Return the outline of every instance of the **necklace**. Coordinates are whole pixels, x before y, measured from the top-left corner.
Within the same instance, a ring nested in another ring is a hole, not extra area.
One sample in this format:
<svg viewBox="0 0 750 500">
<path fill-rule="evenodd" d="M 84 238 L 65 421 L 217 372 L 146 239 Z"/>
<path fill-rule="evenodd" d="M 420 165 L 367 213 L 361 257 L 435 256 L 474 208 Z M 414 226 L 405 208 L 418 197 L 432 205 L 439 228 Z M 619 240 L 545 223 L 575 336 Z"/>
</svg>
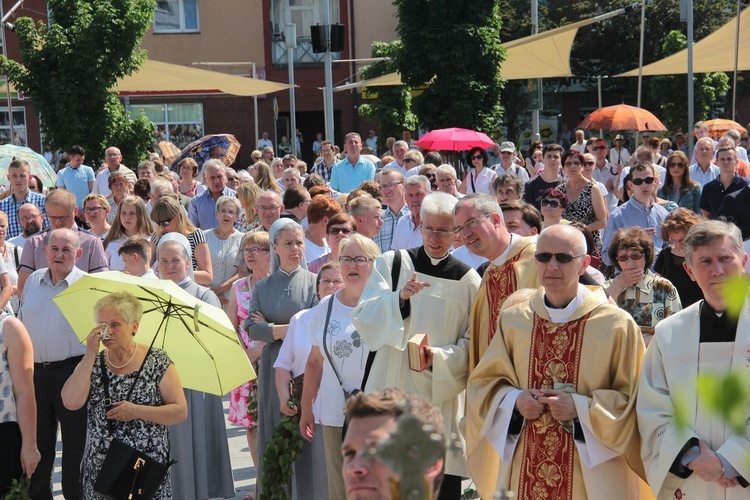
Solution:
<svg viewBox="0 0 750 500">
<path fill-rule="evenodd" d="M 125 363 L 121 365 L 117 365 L 112 362 L 109 356 L 110 349 L 107 349 L 105 355 L 107 360 L 111 366 L 117 369 L 121 369 L 127 366 L 134 358 L 137 351 L 137 346 L 136 344 L 136 348 L 133 353 L 129 360 Z"/>
</svg>

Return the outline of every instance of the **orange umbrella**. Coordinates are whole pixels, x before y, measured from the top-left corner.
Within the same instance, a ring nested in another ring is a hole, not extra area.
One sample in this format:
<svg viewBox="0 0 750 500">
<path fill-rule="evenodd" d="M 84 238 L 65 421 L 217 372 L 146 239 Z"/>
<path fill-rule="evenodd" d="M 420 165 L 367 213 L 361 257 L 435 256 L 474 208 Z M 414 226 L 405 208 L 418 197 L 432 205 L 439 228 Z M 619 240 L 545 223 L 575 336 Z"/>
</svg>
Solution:
<svg viewBox="0 0 750 500">
<path fill-rule="evenodd" d="M 644 109 L 623 104 L 600 108 L 594 111 L 587 116 L 577 127 L 585 129 L 619 130 L 640 131 L 663 131 L 667 129 L 658 118 L 648 111 Z"/>
<path fill-rule="evenodd" d="M 710 137 L 718 139 L 727 132 L 732 129 L 736 130 L 741 134 L 747 133 L 747 130 L 738 123 L 728 119 L 716 118 L 718 119 L 709 120 L 704 122 L 708 129 Z"/>
</svg>

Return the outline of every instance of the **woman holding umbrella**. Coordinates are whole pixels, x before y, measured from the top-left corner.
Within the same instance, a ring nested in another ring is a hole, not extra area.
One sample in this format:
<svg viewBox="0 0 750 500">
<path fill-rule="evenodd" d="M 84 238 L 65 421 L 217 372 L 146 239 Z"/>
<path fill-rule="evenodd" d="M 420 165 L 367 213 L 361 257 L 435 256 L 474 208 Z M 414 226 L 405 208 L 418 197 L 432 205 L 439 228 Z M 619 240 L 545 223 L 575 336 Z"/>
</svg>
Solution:
<svg viewBox="0 0 750 500">
<path fill-rule="evenodd" d="M 206 186 L 202 184 L 195 179 L 198 173 L 198 164 L 193 158 L 186 158 L 178 163 L 179 174 L 181 178 L 181 181 L 179 186 L 180 194 L 191 198 L 201 194 L 207 190 Z"/>
<path fill-rule="evenodd" d="M 262 464 L 266 443 L 272 435 L 275 427 L 280 423 L 279 400 L 274 381 L 275 379 L 273 366 L 287 332 L 289 322 L 292 316 L 303 309 L 309 309 L 318 303 L 316 288 L 316 275 L 306 270 L 304 235 L 303 227 L 291 220 L 283 218 L 273 222 L 269 234 L 272 247 L 271 260 L 272 272 L 270 276 L 256 285 L 251 299 L 249 316 L 242 326 L 252 340 L 266 342 L 259 361 L 258 384 L 259 411 L 258 442 L 259 460 Z M 262 471 L 258 470 L 258 477 L 262 476 Z"/>
<path fill-rule="evenodd" d="M 168 463 L 170 450 L 168 426 L 184 421 L 189 413 L 177 370 L 165 351 L 135 342 L 144 306 L 129 292 L 115 292 L 98 300 L 94 307 L 96 326 L 86 338 L 86 353 L 63 387 L 62 399 L 66 409 L 77 410 L 87 403 L 87 436 L 82 469 L 83 498 L 95 498 L 94 486 L 113 437 L 142 452 L 160 463 Z M 172 488 L 169 473 L 154 497 L 158 499 L 172 499 Z M 104 405 L 104 377 L 108 378 L 109 390 L 113 403 L 110 408 Z M 105 350 L 99 355 L 100 344 L 104 344 Z"/>
<path fill-rule="evenodd" d="M 463 182 L 459 188 L 459 193 L 463 194 L 480 193 L 490 194 L 492 181 L 497 177 L 497 173 L 487 167 L 489 160 L 487 152 L 482 147 L 474 147 L 466 154 L 470 164 L 470 170 L 466 175 Z"/>
</svg>

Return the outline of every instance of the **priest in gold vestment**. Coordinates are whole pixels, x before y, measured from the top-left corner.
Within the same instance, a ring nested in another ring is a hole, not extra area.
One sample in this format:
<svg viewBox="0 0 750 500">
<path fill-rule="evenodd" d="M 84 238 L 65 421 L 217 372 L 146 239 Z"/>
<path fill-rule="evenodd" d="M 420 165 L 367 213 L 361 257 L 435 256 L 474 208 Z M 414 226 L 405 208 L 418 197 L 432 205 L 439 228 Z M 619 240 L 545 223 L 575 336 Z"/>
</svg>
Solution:
<svg viewBox="0 0 750 500">
<path fill-rule="evenodd" d="M 750 432 L 747 419 L 742 431 L 738 433 L 720 416 L 709 410 L 702 394 L 697 391 L 697 379 L 707 374 L 723 376 L 733 372 L 747 382 L 750 378 L 750 303 L 746 299 L 738 318 L 726 313 L 726 300 L 722 286 L 727 277 L 742 274 L 747 259 L 739 228 L 729 223 L 718 221 L 703 221 L 692 227 L 685 238 L 685 265 L 689 275 L 701 288 L 704 299 L 659 323 L 643 363 L 637 405 L 639 429 L 642 436 L 642 457 L 649 484 L 659 499 L 682 499 L 733 500 L 750 498 Z M 675 414 L 681 409 L 683 425 L 677 424 Z M 748 418 L 748 400 L 744 399 L 744 417 Z"/>
<path fill-rule="evenodd" d="M 459 200 L 454 210 L 456 222 L 456 231 L 462 242 L 471 253 L 488 259 L 490 263 L 483 276 L 481 285 L 473 305 L 470 320 L 469 373 L 476 367 L 494 336 L 500 311 L 506 298 L 519 289 L 526 288 L 537 288 L 539 284 L 534 259 L 534 254 L 536 246 L 535 237 L 523 237 L 509 233 L 504 223 L 502 212 L 493 196 L 482 194 L 471 194 Z"/>
<path fill-rule="evenodd" d="M 514 491 L 518 499 L 651 499 L 648 487 L 639 477 L 643 475 L 635 410 L 635 392 L 645 346 L 637 326 L 629 315 L 578 283 L 578 278 L 589 264 L 584 237 L 576 228 L 556 224 L 542 232 L 537 244 L 535 257 L 542 286 L 528 302 L 513 306 L 500 315 L 498 330 L 485 355 L 469 378 L 467 390 L 467 447 L 470 473 L 482 498 L 492 498 L 495 492 L 504 489 Z"/>
</svg>

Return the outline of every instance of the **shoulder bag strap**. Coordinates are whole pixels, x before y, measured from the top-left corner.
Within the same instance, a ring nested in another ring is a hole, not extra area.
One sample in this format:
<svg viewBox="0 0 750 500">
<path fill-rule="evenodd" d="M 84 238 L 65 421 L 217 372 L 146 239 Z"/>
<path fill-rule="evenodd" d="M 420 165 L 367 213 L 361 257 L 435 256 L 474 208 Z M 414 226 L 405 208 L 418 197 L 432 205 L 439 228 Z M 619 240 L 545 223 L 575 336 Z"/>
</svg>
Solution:
<svg viewBox="0 0 750 500">
<path fill-rule="evenodd" d="M 398 283 L 400 276 L 400 272 L 402 257 L 401 250 L 394 250 L 394 257 L 391 270 L 392 290 L 394 293 L 397 289 Z M 361 386 L 361 390 L 364 391 L 375 357 L 377 351 L 370 351 L 367 358 Z"/>
<path fill-rule="evenodd" d="M 474 180 L 474 176 L 475 170 L 473 173 L 470 169 L 469 175 L 471 183 L 473 193 L 476 193 L 476 190 Z"/>
<path fill-rule="evenodd" d="M 14 254 L 14 258 L 16 269 L 17 271 L 20 265 L 20 259 L 18 247 L 19 246 L 15 245 L 13 250 Z"/>
<path fill-rule="evenodd" d="M 326 317 L 323 334 L 323 343 L 324 351 L 334 373 L 337 379 L 346 399 L 347 393 L 346 389 L 344 388 L 342 380 L 336 368 L 333 360 L 330 354 L 326 341 L 326 337 L 328 332 L 328 328 L 333 305 L 333 301 L 335 300 L 335 295 L 331 295 L 329 303 L 327 310 Z"/>
</svg>

